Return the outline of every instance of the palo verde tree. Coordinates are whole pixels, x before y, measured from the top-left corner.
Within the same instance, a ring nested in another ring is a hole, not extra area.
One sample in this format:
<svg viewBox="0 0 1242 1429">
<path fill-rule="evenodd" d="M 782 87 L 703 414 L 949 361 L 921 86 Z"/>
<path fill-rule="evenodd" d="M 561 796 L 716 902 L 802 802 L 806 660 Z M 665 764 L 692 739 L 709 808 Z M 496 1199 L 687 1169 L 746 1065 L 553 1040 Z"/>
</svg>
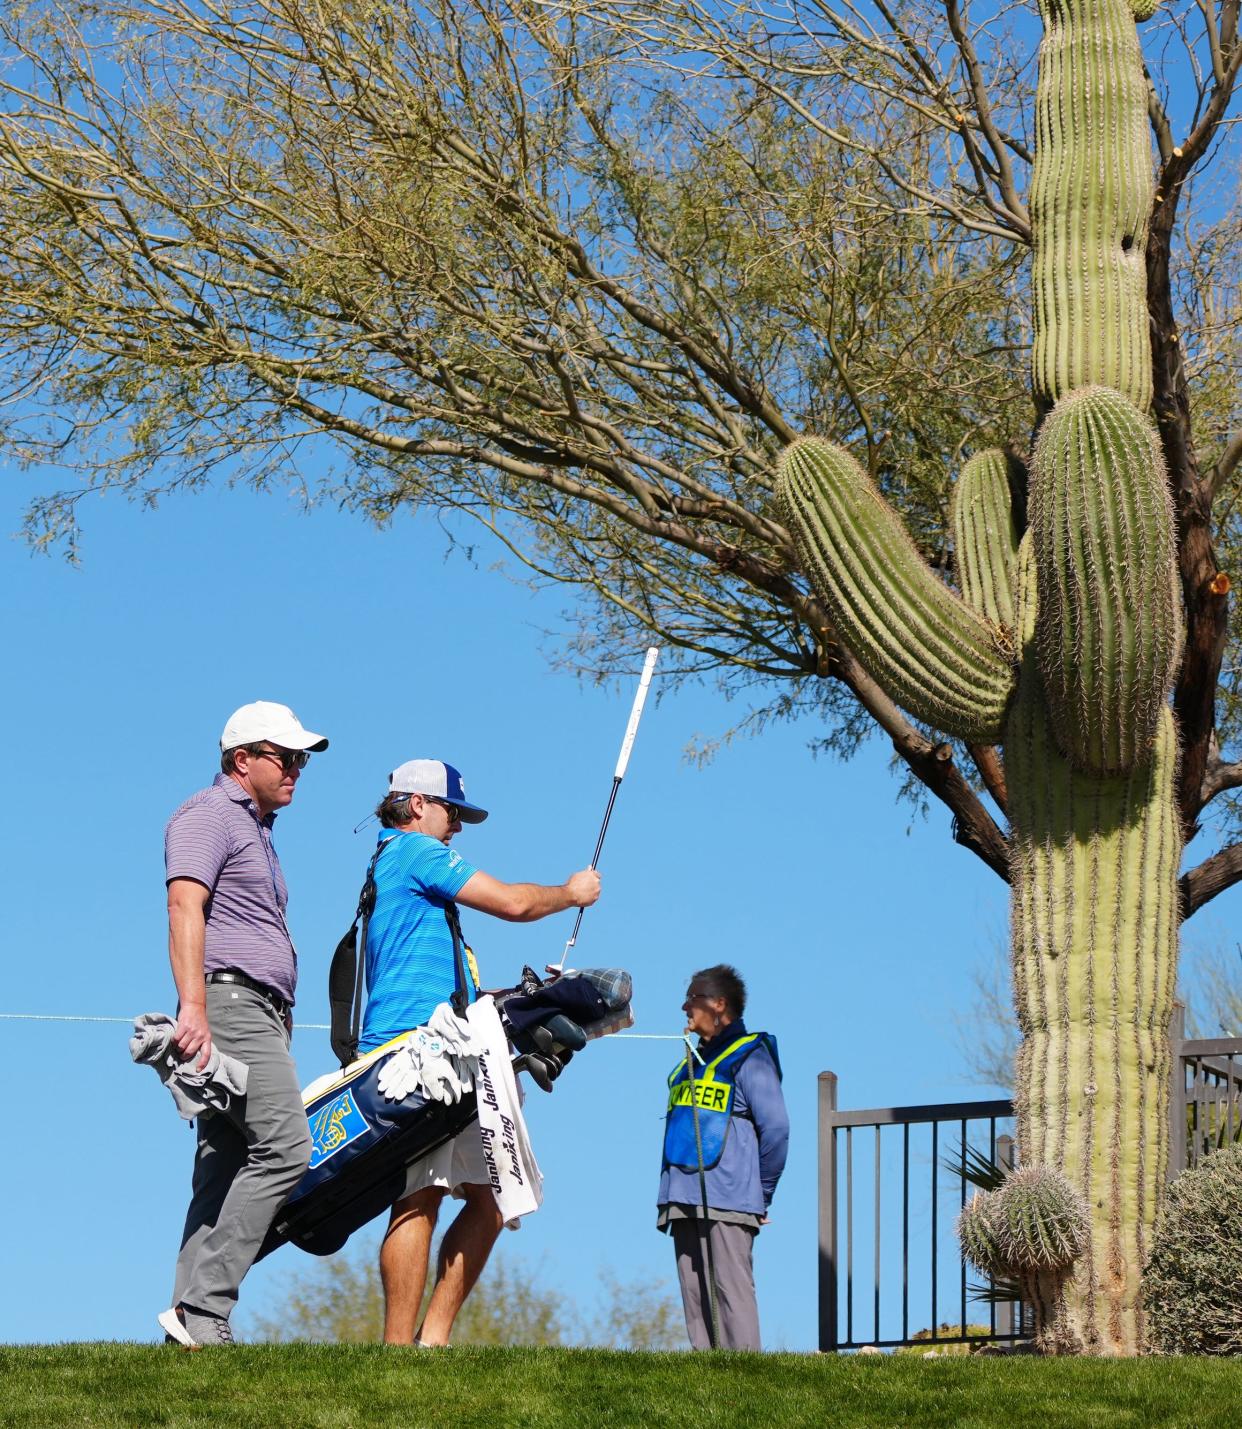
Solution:
<svg viewBox="0 0 1242 1429">
<path fill-rule="evenodd" d="M 80 497 L 106 486 L 143 496 L 212 479 L 293 480 L 383 521 L 402 508 L 450 509 L 476 518 L 543 577 L 577 587 L 585 616 L 569 658 L 602 674 L 652 629 L 681 652 L 681 670 L 771 689 L 765 714 L 814 714 L 827 746 L 844 751 L 878 725 L 905 766 L 910 787 L 952 810 L 954 837 L 1015 886 L 1025 1074 L 1045 1109 L 1023 1120 L 1033 1162 L 1063 1160 L 1072 1181 L 1103 1157 L 1089 1248 L 1067 1293 L 1067 1336 L 1090 1348 L 1132 1350 L 1143 1337 L 1130 1289 L 1159 1184 L 1158 1113 L 1146 1097 L 1089 1080 L 1069 1029 L 1104 1014 L 1116 960 L 1080 979 L 1082 906 L 1089 861 L 1107 847 L 1117 932 L 1140 940 L 1143 977 L 1115 1073 L 1151 1085 L 1179 922 L 1242 876 L 1236 797 L 1242 770 L 1222 753 L 1237 734 L 1226 574 L 1238 545 L 1240 236 L 1230 116 L 1239 67 L 1238 0 L 1195 0 L 1148 20 L 1140 43 L 1111 0 L 1047 6 L 1065 107 L 1033 92 L 1034 14 L 952 0 L 703 4 L 682 0 L 22 0 L 0 16 L 0 423 L 11 453 L 75 473 L 30 513 L 35 540 L 72 539 Z M 883 496 L 867 557 L 877 600 L 900 580 L 918 595 L 933 661 L 885 663 L 844 610 L 805 530 L 796 539 L 776 485 L 781 453 L 808 432 L 851 454 L 862 505 Z M 1183 871 L 1177 850 L 1218 809 L 1224 847 Z M 1119 278 L 1108 298 L 1084 287 L 1098 262 Z M 1048 960 L 1063 945 L 1076 972 L 1049 984 Z M 1068 1147 L 1088 1096 L 1098 1131 Z M 1124 113 L 1124 140 L 1083 140 Z M 1096 785 L 1103 791 L 1089 820 L 1065 823 Z M 1140 1163 L 1109 1161 L 1113 1132 Z M 1098 610 L 1132 617 L 1120 632 Z"/>
</svg>

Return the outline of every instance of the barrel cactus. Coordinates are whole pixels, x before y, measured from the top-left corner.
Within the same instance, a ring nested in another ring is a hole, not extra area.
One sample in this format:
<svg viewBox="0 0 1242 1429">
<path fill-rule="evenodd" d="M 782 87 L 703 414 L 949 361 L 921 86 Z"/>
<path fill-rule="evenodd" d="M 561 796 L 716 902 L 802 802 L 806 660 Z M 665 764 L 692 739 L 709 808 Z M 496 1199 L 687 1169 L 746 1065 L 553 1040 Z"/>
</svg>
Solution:
<svg viewBox="0 0 1242 1429">
<path fill-rule="evenodd" d="M 997 1189 L 979 1192 L 958 1216 L 958 1233 L 965 1258 L 987 1276 L 1019 1283 L 1023 1301 L 1035 1310 L 1037 1341 L 1042 1349 L 1053 1352 L 1076 1347 L 1077 1339 L 1068 1315 L 1064 1289 L 1067 1278 L 1089 1242 L 1089 1209 L 1081 1192 L 1059 1171 L 1039 1166 L 1012 1170 Z"/>
<path fill-rule="evenodd" d="M 1039 1166 L 1019 1168 L 1010 1174 L 998 1190 L 989 1194 L 993 1197 L 992 1220 L 999 1262 L 1015 1273 L 1069 1270 L 1087 1245 L 1089 1214 L 1084 1197 L 1060 1172 Z"/>
<path fill-rule="evenodd" d="M 1175 985 L 1181 831 L 1173 792 L 1179 747 L 1168 699 L 1183 640 L 1173 513 L 1151 407 L 1152 373 L 1145 294 L 1145 249 L 1153 192 L 1145 75 L 1128 0 L 1041 0 L 1043 23 L 1032 190 L 1034 335 L 1033 386 L 1041 423 L 1030 466 L 1029 531 L 1019 533 L 1001 452 L 981 453 L 961 473 L 953 516 L 959 597 L 929 570 L 867 474 L 847 453 L 809 436 L 794 443 L 782 457 L 779 486 L 806 575 L 830 611 L 840 637 L 885 689 L 915 717 L 962 740 L 1003 744 L 1009 803 L 1013 964 L 1021 1041 L 1016 1082 L 1018 1140 L 1029 1193 L 1062 1178 L 1091 1217 L 1061 1247 L 1082 1244 L 1075 1263 L 1026 1264 L 1041 1337 L 1050 1348 L 1133 1354 L 1145 1344 L 1139 1281 L 1167 1165 L 1168 1027 Z M 1005 1232 L 998 1191 L 965 1218 L 963 1240 L 992 1265 L 990 1246 Z"/>
<path fill-rule="evenodd" d="M 995 1195 L 989 1191 L 980 1191 L 962 1208 L 957 1221 L 957 1234 L 965 1259 L 982 1273 L 990 1278 L 1002 1279 L 1012 1275 L 1012 1270 L 1004 1260 L 998 1238 L 994 1217 Z"/>
</svg>

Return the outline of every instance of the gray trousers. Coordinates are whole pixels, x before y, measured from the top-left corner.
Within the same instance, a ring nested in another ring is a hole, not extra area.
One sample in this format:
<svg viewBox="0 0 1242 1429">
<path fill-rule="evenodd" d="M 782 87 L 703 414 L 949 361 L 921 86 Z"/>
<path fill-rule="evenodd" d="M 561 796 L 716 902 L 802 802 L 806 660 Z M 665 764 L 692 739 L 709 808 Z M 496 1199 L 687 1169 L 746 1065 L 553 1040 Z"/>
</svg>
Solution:
<svg viewBox="0 0 1242 1429">
<path fill-rule="evenodd" d="M 312 1144 L 285 1025 L 275 1009 L 254 991 L 228 983 L 207 985 L 207 1014 L 214 1044 L 249 1067 L 247 1093 L 226 1110 L 199 1119 L 191 1198 L 176 1269 L 172 1302 L 227 1318 L 236 1304 L 240 1284 L 257 1255 L 273 1219 L 307 1168 Z"/>
<path fill-rule="evenodd" d="M 749 1226 L 709 1220 L 711 1249 L 714 1265 L 720 1338 L 718 1348 L 761 1350 L 760 1333 L 753 1274 L 753 1245 L 757 1232 Z M 675 1220 L 671 1225 L 687 1332 L 693 1349 L 710 1349 L 710 1306 L 707 1257 L 699 1220 Z"/>
</svg>

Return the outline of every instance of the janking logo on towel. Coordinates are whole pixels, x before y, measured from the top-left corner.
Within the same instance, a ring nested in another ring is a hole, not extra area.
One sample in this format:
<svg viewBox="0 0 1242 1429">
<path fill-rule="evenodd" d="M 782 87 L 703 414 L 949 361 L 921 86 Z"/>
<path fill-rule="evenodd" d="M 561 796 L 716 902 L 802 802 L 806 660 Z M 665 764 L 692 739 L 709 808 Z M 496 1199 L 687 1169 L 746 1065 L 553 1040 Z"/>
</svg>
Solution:
<svg viewBox="0 0 1242 1429">
<path fill-rule="evenodd" d="M 313 1147 L 308 1169 L 314 1169 L 366 1131 L 368 1124 L 353 1099 L 351 1092 L 346 1091 L 319 1109 L 309 1121 Z"/>
</svg>

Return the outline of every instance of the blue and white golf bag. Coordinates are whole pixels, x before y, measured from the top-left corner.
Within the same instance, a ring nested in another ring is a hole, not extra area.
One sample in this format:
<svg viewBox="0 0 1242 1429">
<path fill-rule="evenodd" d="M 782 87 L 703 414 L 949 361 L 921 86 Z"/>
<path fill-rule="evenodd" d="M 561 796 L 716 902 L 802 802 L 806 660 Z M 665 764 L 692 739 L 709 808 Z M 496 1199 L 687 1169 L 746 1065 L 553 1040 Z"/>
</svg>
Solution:
<svg viewBox="0 0 1242 1429">
<path fill-rule="evenodd" d="M 315 1255 L 328 1255 L 342 1248 L 351 1235 L 393 1205 L 403 1192 L 409 1167 L 455 1137 L 478 1118 L 476 1092 L 470 1090 L 449 1105 L 414 1093 L 400 1100 L 387 1100 L 377 1087 L 381 1069 L 406 1041 L 404 1035 L 345 1068 L 337 1078 L 312 1084 L 305 1104 L 314 1148 L 307 1171 L 277 1216 L 260 1252 L 260 1259 L 287 1242 Z M 530 973 L 519 987 L 496 994 L 496 1005 L 515 1049 L 514 1071 L 525 1070 L 546 1091 L 572 1056 L 588 1040 L 630 1024 L 631 978 L 619 969 L 575 973 L 546 984 Z"/>
</svg>

